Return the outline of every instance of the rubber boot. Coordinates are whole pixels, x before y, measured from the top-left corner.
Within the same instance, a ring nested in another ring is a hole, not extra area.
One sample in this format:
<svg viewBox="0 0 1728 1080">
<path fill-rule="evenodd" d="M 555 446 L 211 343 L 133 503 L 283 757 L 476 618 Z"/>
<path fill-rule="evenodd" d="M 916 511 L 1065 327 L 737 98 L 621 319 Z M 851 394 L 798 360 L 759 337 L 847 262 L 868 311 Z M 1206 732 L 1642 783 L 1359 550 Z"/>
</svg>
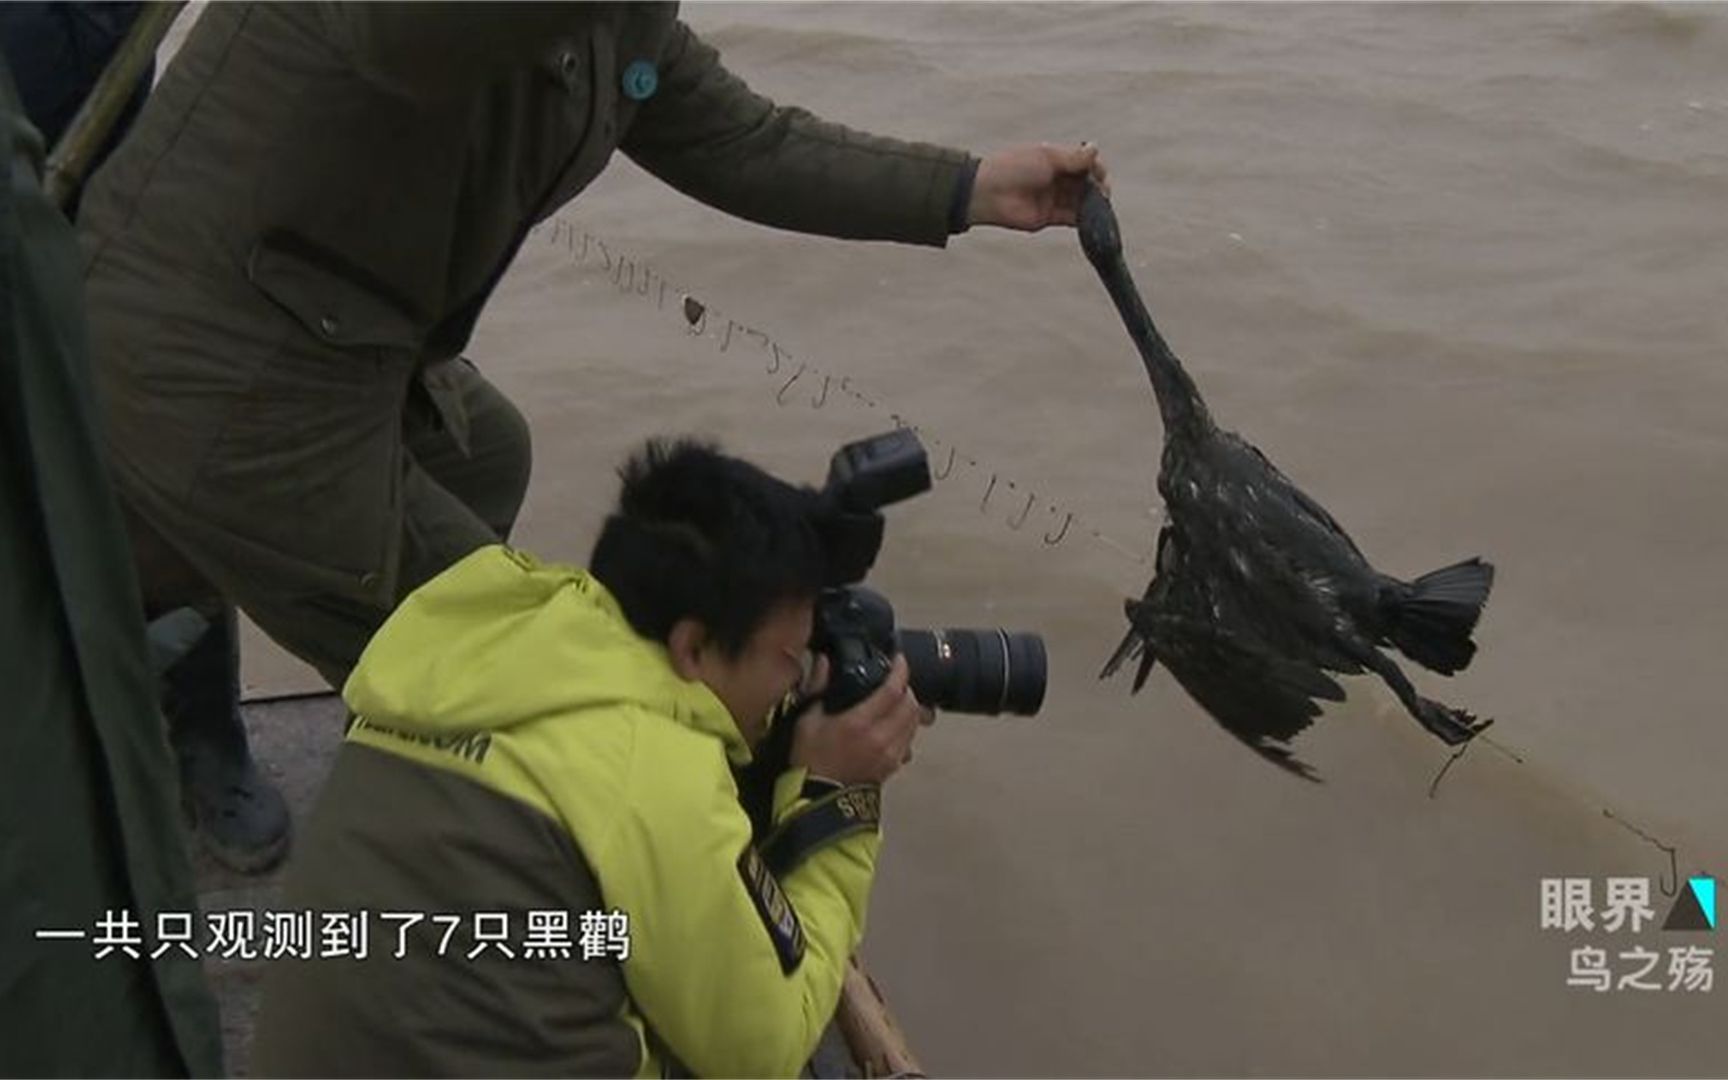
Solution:
<svg viewBox="0 0 1728 1080">
<path fill-rule="evenodd" d="M 180 773 L 183 806 L 203 846 L 221 865 L 245 874 L 260 874 L 276 866 L 287 854 L 290 838 L 290 815 L 281 793 L 260 773 L 251 757 L 239 702 L 239 652 L 235 611 L 227 606 L 191 648 L 166 671 L 163 708 Z"/>
</svg>

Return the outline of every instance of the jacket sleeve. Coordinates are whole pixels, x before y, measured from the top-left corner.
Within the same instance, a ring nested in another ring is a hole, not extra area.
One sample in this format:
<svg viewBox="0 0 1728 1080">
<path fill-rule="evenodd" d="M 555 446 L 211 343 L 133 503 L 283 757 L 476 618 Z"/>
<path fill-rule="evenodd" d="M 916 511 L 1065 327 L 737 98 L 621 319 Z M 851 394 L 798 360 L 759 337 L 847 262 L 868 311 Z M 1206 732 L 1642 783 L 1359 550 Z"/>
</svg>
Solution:
<svg viewBox="0 0 1728 1080">
<path fill-rule="evenodd" d="M 704 756 L 685 745 L 644 735 L 635 750 L 619 822 L 597 851 L 590 852 L 607 906 L 621 909 L 629 918 L 630 953 L 622 968 L 629 993 L 649 1026 L 683 1064 L 703 1076 L 795 1076 L 807 1061 L 837 1006 L 846 964 L 861 938 L 879 838 L 875 831 L 848 836 L 817 851 L 768 891 L 779 890 L 796 924 L 802 952 L 794 963 L 787 957 L 788 936 L 772 931 L 762 888 L 752 886 L 746 863 L 754 857 L 749 820 L 741 808 L 729 773 L 709 743 Z M 782 790 L 780 817 L 796 809 L 796 801 Z"/>
<path fill-rule="evenodd" d="M 766 225 L 840 238 L 890 240 L 939 246 L 947 242 L 950 206 L 971 158 L 963 151 L 867 134 L 820 119 L 800 108 L 781 106 L 756 93 L 723 66 L 717 53 L 679 20 L 661 57 L 659 89 L 643 105 L 622 141 L 622 149 L 641 166 L 680 191 L 725 212 Z"/>
<path fill-rule="evenodd" d="M 565 2 L 421 3 L 354 3 L 347 0 L 324 0 L 319 7 L 324 32 L 335 46 L 368 79 L 396 93 L 429 101 L 468 93 L 510 69 L 528 63 L 554 48 L 560 40 L 580 35 L 601 12 L 597 5 Z"/>
</svg>

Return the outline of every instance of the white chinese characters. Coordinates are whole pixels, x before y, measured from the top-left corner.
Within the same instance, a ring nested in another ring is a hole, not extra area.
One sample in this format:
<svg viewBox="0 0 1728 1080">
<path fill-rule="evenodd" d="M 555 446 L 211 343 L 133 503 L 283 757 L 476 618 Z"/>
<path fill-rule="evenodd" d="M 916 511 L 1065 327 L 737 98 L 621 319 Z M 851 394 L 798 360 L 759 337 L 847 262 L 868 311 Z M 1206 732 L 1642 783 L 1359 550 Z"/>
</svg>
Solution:
<svg viewBox="0 0 1728 1080">
<path fill-rule="evenodd" d="M 1565 986 L 1599 993 L 1712 992 L 1714 948 L 1690 944 L 1673 944 L 1670 936 L 1660 948 L 1644 943 L 1613 949 L 1611 940 L 1571 946 Z M 1567 934 L 1628 935 L 1644 932 L 1657 918 L 1648 877 L 1608 877 L 1603 881 L 1602 907 L 1595 907 L 1595 882 L 1590 878 L 1545 878 L 1541 881 L 1539 911 L 1541 929 Z M 1677 927 L 1672 915 L 1665 928 Z"/>
<path fill-rule="evenodd" d="M 194 960 L 203 957 L 242 961 L 367 960 L 371 955 L 374 922 L 383 936 L 379 946 L 393 959 L 404 959 L 410 950 L 474 961 L 487 956 L 506 961 L 628 960 L 630 953 L 630 919 L 624 911 L 591 910 L 574 913 L 564 910 L 495 911 L 462 913 L 382 911 L 255 911 L 247 909 L 206 912 L 201 923 L 192 912 L 157 912 L 153 935 L 146 935 L 146 923 L 127 909 L 109 909 L 92 928 L 38 928 L 34 935 L 37 940 L 88 940 L 94 959 L 158 960 L 172 952 Z"/>
</svg>

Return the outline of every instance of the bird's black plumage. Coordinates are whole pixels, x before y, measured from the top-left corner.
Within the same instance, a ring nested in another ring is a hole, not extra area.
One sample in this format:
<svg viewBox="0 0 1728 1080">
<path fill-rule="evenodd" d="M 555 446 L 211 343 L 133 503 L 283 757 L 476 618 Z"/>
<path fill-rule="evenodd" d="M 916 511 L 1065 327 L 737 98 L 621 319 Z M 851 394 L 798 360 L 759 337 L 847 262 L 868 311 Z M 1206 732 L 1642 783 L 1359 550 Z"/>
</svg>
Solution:
<svg viewBox="0 0 1728 1080">
<path fill-rule="evenodd" d="M 1127 659 L 1140 660 L 1133 688 L 1137 692 L 1160 660 L 1190 695 L 1231 734 L 1280 767 L 1313 780 L 1313 771 L 1294 756 L 1288 744 L 1320 713 L 1316 699 L 1343 700 L 1343 691 L 1327 672 L 1349 675 L 1370 671 L 1384 679 L 1416 720 L 1450 746 L 1467 741 L 1491 723 L 1420 696 L 1382 647 L 1392 646 L 1432 670 L 1450 674 L 1467 666 L 1476 648 L 1470 638 L 1493 582 L 1493 566 L 1473 558 L 1407 582 L 1377 572 L 1330 514 L 1299 489 L 1252 445 L 1214 423 L 1194 384 L 1153 324 L 1123 260 L 1119 229 L 1108 199 L 1093 187 L 1083 199 L 1079 227 L 1082 246 L 1127 325 L 1154 387 L 1165 431 L 1158 485 L 1168 519 L 1159 535 L 1154 575 L 1142 598 L 1125 602 L 1131 629 L 1101 673 L 1107 678 Z"/>
</svg>

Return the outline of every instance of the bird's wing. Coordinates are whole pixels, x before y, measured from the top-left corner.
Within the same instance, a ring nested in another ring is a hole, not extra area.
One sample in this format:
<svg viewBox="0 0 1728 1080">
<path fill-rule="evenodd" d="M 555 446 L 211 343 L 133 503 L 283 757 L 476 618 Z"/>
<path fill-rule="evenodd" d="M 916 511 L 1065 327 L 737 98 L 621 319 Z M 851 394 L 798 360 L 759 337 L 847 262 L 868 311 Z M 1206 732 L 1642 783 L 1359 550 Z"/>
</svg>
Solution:
<svg viewBox="0 0 1728 1080">
<path fill-rule="evenodd" d="M 1138 693 L 1143 687 L 1155 665 L 1156 655 L 1149 647 L 1146 639 L 1137 625 L 1131 625 L 1125 636 L 1101 670 L 1099 679 L 1111 678 L 1125 661 L 1135 658 L 1139 661 L 1130 693 Z M 1139 606 L 1130 601 L 1131 610 Z"/>
<path fill-rule="evenodd" d="M 1242 445 L 1247 447 L 1264 466 L 1269 476 L 1284 487 L 1298 507 L 1325 528 L 1339 537 L 1362 562 L 1367 561 L 1350 536 L 1325 507 L 1321 505 L 1293 482 L 1257 447 L 1241 439 Z"/>
<path fill-rule="evenodd" d="M 1276 568 L 1260 591 L 1249 590 L 1240 582 L 1223 582 L 1214 588 L 1228 610 L 1242 613 L 1242 620 L 1263 635 L 1265 651 L 1277 656 L 1301 656 L 1323 670 L 1354 676 L 1363 670 L 1348 642 L 1355 640 L 1354 620 L 1345 608 L 1342 592 L 1348 587 L 1343 579 L 1322 569 L 1302 565 L 1288 551 L 1273 549 L 1266 553 L 1268 564 Z M 1264 614 L 1272 610 L 1282 616 L 1275 620 Z"/>
<path fill-rule="evenodd" d="M 1145 641 L 1137 629 L 1131 627 L 1121 642 L 1106 663 L 1099 675 L 1100 679 L 1110 678 L 1125 661 L 1141 655 L 1145 652 Z"/>
<path fill-rule="evenodd" d="M 1138 658 L 1139 662 L 1131 692 L 1138 693 L 1146 682 L 1156 661 L 1156 656 L 1138 627 L 1138 613 L 1143 607 L 1150 611 L 1170 601 L 1171 578 L 1165 576 L 1166 570 L 1173 570 L 1180 562 L 1179 549 L 1169 546 L 1175 533 L 1172 526 L 1166 525 L 1158 532 L 1154 574 L 1139 601 L 1129 598 L 1125 603 L 1125 610 L 1130 622 L 1130 628 L 1101 671 L 1099 679 L 1110 678 L 1126 660 Z"/>
<path fill-rule="evenodd" d="M 1309 779 L 1317 779 L 1311 769 L 1294 757 L 1287 743 L 1308 727 L 1320 710 L 1314 699 L 1343 700 L 1343 690 L 1317 667 L 1273 654 L 1257 643 L 1223 631 L 1205 621 L 1164 613 L 1146 612 L 1139 624 L 1150 648 L 1163 661 L 1186 691 L 1227 731 L 1276 765 Z"/>
<path fill-rule="evenodd" d="M 1290 484 L 1290 490 L 1297 503 L 1309 514 L 1315 518 L 1347 545 L 1359 560 L 1366 563 L 1367 559 L 1350 536 L 1326 509 L 1294 484 Z"/>
</svg>

